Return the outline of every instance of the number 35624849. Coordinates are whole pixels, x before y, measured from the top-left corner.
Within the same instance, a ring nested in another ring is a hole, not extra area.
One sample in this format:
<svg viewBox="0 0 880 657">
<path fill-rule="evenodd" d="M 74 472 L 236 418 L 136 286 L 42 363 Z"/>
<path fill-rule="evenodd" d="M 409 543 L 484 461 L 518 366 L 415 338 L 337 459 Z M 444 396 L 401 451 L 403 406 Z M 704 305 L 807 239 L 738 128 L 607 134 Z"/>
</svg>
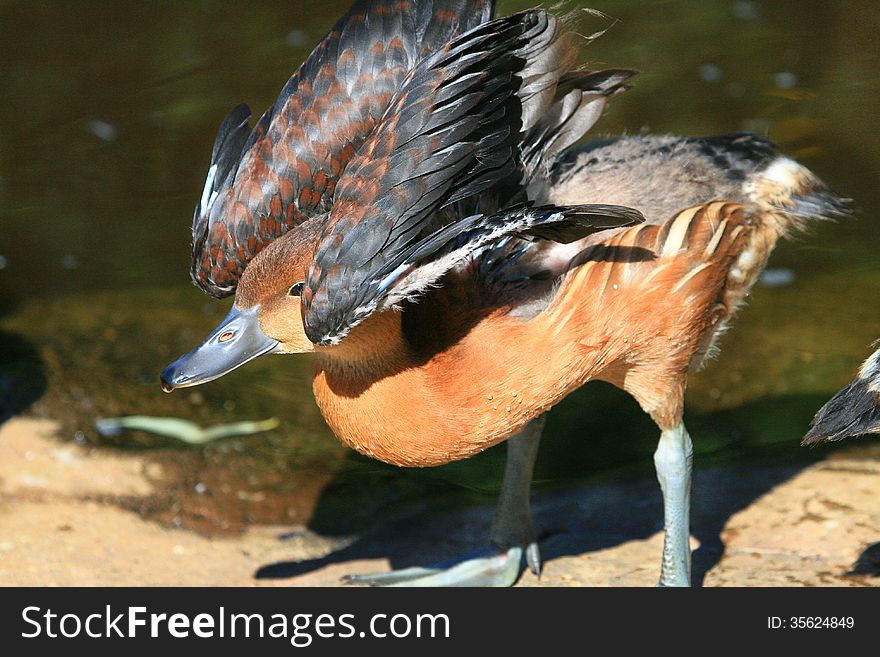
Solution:
<svg viewBox="0 0 880 657">
<path fill-rule="evenodd" d="M 852 629 L 854 626 L 854 618 L 850 616 L 832 617 L 808 616 L 798 616 L 785 618 L 776 616 L 769 616 L 767 621 L 769 629 Z"/>
</svg>

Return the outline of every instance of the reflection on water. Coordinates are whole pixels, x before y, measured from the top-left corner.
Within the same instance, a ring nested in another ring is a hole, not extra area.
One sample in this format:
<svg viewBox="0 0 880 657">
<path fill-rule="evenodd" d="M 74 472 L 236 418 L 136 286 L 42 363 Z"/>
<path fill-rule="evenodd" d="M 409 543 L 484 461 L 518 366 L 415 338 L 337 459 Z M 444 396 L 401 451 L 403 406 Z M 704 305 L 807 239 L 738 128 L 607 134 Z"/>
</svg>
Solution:
<svg viewBox="0 0 880 657">
<path fill-rule="evenodd" d="M 427 471 L 406 471 L 371 462 L 342 449 L 323 423 L 311 397 L 308 357 L 264 358 L 208 386 L 167 396 L 158 389 L 157 374 L 170 359 L 192 347 L 225 313 L 229 302 L 213 302 L 188 283 L 189 221 L 203 181 L 215 128 L 229 107 L 244 99 L 260 112 L 326 29 L 348 6 L 347 0 L 314 3 L 282 0 L 243 4 L 206 0 L 198 3 L 6 2 L 0 8 L 0 97 L 0 356 L 0 415 L 30 407 L 30 412 L 62 421 L 62 439 L 147 451 L 171 473 L 167 490 L 143 511 L 168 522 L 212 530 L 235 530 L 250 522 L 305 522 L 319 503 L 312 525 L 328 531 L 344 531 L 426 496 L 458 499 L 497 488 L 503 451 L 496 449 L 467 462 Z M 873 2 L 786 1 L 646 2 L 611 0 L 595 4 L 620 22 L 584 52 L 589 63 L 640 68 L 633 90 L 615 99 L 599 130 L 611 133 L 642 130 L 697 135 L 739 130 L 767 133 L 862 209 L 859 219 L 822 225 L 778 250 L 771 265 L 794 274 L 788 284 L 759 287 L 723 344 L 723 355 L 693 380 L 689 398 L 698 462 L 755 457 L 810 458 L 796 445 L 814 410 L 851 375 L 880 331 L 880 279 L 874 213 L 879 206 L 880 138 L 875 119 L 880 109 L 880 6 Z M 627 397 L 597 384 L 570 398 L 553 412 L 537 474 L 547 485 L 649 465 L 656 429 Z M 208 424 L 278 416 L 283 424 L 268 434 L 191 448 L 141 433 L 103 440 L 90 429 L 94 418 L 129 414 L 173 415 Z M 504 13 L 536 3 L 501 2 Z M 584 34 L 608 24 L 585 18 Z"/>
</svg>

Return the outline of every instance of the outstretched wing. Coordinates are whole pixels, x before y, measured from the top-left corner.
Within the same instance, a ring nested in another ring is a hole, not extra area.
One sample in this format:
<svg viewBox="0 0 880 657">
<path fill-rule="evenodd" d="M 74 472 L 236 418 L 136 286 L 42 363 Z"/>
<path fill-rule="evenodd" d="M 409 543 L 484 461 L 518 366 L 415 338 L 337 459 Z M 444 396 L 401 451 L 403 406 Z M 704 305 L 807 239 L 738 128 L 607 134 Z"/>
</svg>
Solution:
<svg viewBox="0 0 880 657">
<path fill-rule="evenodd" d="M 411 72 L 372 135 L 349 165 L 336 190 L 329 221 L 311 263 L 302 299 L 304 325 L 309 339 L 320 344 L 341 340 L 371 294 L 367 282 L 421 239 L 452 219 L 436 210 L 483 191 L 516 171 L 517 145 L 521 130 L 540 115 L 535 105 L 553 103 L 556 82 L 570 63 L 570 53 L 564 45 L 566 36 L 555 17 L 535 9 L 496 20 L 467 32 L 424 60 Z"/>
<path fill-rule="evenodd" d="M 242 104 L 231 111 L 219 128 L 205 185 L 194 215 L 191 276 L 195 284 L 214 297 L 231 295 L 244 267 L 266 244 L 313 215 L 327 210 L 340 174 L 383 113 L 408 71 L 425 55 L 436 50 L 454 36 L 490 19 L 494 0 L 359 0 L 322 40 L 302 66 L 286 84 L 274 105 L 260 119 L 252 131 L 249 126 L 250 110 Z"/>
<path fill-rule="evenodd" d="M 504 240 L 515 238 L 522 240 L 548 240 L 563 243 L 568 243 L 600 231 L 630 226 L 643 222 L 644 218 L 638 211 L 620 206 L 597 204 L 565 207 L 547 206 L 534 208 L 525 206 L 510 209 L 487 216 L 475 215 L 453 222 L 395 255 L 376 270 L 360 285 L 360 306 L 351 310 L 343 319 L 347 331 L 373 313 L 395 306 L 434 285 L 449 271 L 467 259 L 477 257 L 480 251 Z M 328 337 L 317 344 L 335 344 L 345 335 L 341 334 Z"/>
</svg>

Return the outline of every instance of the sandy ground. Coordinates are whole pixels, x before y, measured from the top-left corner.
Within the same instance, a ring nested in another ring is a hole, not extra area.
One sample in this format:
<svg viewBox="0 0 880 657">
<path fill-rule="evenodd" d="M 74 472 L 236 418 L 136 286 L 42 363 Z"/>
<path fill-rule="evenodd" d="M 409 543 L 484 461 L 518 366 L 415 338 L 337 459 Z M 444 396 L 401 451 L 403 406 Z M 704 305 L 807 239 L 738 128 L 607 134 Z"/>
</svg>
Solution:
<svg viewBox="0 0 880 657">
<path fill-rule="evenodd" d="M 454 513 L 399 518 L 362 536 L 345 539 L 321 537 L 300 526 L 255 528 L 237 537 L 210 537 L 146 520 L 118 502 L 149 496 L 162 476 L 161 468 L 135 454 L 110 453 L 57 442 L 52 422 L 17 417 L 0 426 L 0 585 L 336 585 L 343 574 L 429 563 L 463 553 L 484 544 L 493 509 L 484 506 Z M 698 470 L 693 485 L 694 579 L 708 586 L 798 586 L 803 585 L 866 586 L 880 585 L 880 462 L 836 457 L 805 467 L 756 466 L 747 468 Z M 526 573 L 519 586 L 624 585 L 644 586 L 656 583 L 662 541 L 660 500 L 654 480 L 588 486 L 567 492 L 538 495 L 535 501 L 536 523 L 541 529 L 545 571 L 540 579 Z"/>
</svg>

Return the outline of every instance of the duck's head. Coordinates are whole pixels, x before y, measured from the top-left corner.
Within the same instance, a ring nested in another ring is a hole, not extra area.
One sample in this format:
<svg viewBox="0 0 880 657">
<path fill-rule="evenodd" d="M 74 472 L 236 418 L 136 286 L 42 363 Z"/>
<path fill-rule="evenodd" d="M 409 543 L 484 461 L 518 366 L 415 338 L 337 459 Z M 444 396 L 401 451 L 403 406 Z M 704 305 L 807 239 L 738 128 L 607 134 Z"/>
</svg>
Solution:
<svg viewBox="0 0 880 657">
<path fill-rule="evenodd" d="M 170 392 L 177 388 L 194 386 L 211 381 L 264 354 L 273 353 L 302 353 L 314 351 L 315 346 L 306 336 L 303 324 L 300 299 L 306 274 L 323 222 L 313 219 L 278 238 L 259 253 L 246 267 L 236 289 L 234 304 L 228 314 L 200 345 L 165 368 L 160 378 L 163 391 Z"/>
</svg>

